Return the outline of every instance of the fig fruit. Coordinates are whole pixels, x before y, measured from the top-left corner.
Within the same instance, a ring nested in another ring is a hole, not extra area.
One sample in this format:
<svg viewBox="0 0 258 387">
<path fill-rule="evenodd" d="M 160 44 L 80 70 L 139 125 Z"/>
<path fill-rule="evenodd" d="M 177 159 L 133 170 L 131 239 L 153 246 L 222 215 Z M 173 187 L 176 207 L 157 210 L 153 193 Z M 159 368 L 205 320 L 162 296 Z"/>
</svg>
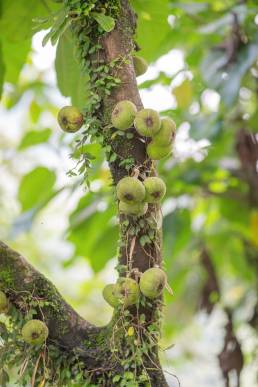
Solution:
<svg viewBox="0 0 258 387">
<path fill-rule="evenodd" d="M 23 326 L 22 331 L 22 336 L 24 341 L 29 344 L 34 345 L 39 345 L 43 344 L 46 340 L 48 336 L 49 330 L 48 332 L 48 328 L 45 323 L 40 320 L 35 319 L 31 319 L 33 320 L 30 320 Z"/>
<path fill-rule="evenodd" d="M 141 181 L 134 177 L 123 177 L 118 183 L 116 189 L 118 199 L 121 201 L 129 204 L 134 203 L 138 203 L 143 201 L 145 197 L 145 188 L 142 182 Z"/>
<path fill-rule="evenodd" d="M 151 109 L 142 109 L 141 111 L 137 112 L 136 117 L 135 115 L 134 125 L 138 133 L 143 136 L 149 137 L 153 137 L 160 129 L 160 123 L 161 125 L 159 114 L 155 110 Z"/>
<path fill-rule="evenodd" d="M 76 132 L 82 127 L 83 123 L 83 116 L 79 110 L 75 107 L 71 106 L 65 106 L 59 111 L 58 116 L 58 122 L 62 130 L 69 133 L 74 133 Z"/>
<path fill-rule="evenodd" d="M 117 103 L 117 104 L 114 109 L 111 116 L 111 121 L 113 126 L 117 129 L 121 130 L 125 130 L 131 127 L 133 124 L 135 116 L 136 116 L 137 110 L 136 106 L 130 101 L 128 100 L 124 100 Z"/>
<path fill-rule="evenodd" d="M 115 288 L 115 284 L 109 284 L 105 286 L 103 290 L 103 297 L 108 304 L 113 307 L 116 307 L 119 303 L 119 302 L 116 296 L 115 298 L 114 292 Z"/>
<path fill-rule="evenodd" d="M 143 183 L 145 187 L 146 193 L 145 201 L 148 203 L 157 203 L 161 201 L 161 200 L 164 196 L 166 192 L 166 186 L 163 180 L 158 177 L 149 177 L 145 179 Z"/>
<path fill-rule="evenodd" d="M 148 204 L 146 203 L 140 202 L 142 203 L 135 203 L 129 204 L 122 201 L 120 201 L 119 204 L 119 211 L 124 214 L 134 216 L 141 216 L 145 214 L 147 212 L 148 208 Z"/>
<path fill-rule="evenodd" d="M 136 55 L 134 56 L 133 57 L 133 61 L 136 77 L 143 75 L 147 70 L 148 68 L 148 64 L 144 58 Z"/>
<path fill-rule="evenodd" d="M 4 292 L 0 291 L 0 315 L 1 313 L 5 313 L 7 312 L 9 307 L 9 303 L 7 298 Z"/>
<path fill-rule="evenodd" d="M 171 145 L 164 146 L 160 146 L 155 143 L 155 141 L 151 141 L 147 146 L 147 153 L 150 158 L 154 160 L 159 160 L 167 156 L 172 153 Z"/>
<path fill-rule="evenodd" d="M 143 273 L 140 279 L 140 289 L 143 295 L 151 299 L 154 299 L 158 297 L 162 292 L 167 282 L 167 277 L 165 273 L 162 269 L 158 268 L 150 268 Z"/>
<path fill-rule="evenodd" d="M 166 146 L 170 145 L 173 141 L 175 137 L 175 133 L 176 127 L 175 123 L 172 119 L 168 118 L 165 118 L 161 120 L 161 126 L 159 132 L 154 136 L 153 137 L 153 141 L 159 146 Z"/>
<path fill-rule="evenodd" d="M 134 279 L 130 278 L 119 278 L 115 286 L 115 292 L 114 290 L 115 295 L 124 306 L 125 307 L 127 307 L 133 305 L 137 303 L 140 295 L 139 285 L 138 284 Z"/>
</svg>

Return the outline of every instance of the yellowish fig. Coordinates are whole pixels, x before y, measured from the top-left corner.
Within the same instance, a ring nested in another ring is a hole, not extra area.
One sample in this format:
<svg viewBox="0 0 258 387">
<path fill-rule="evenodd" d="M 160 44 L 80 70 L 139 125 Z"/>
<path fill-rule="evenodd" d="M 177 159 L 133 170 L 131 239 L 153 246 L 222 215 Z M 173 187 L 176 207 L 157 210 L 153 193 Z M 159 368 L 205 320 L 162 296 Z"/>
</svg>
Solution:
<svg viewBox="0 0 258 387">
<path fill-rule="evenodd" d="M 135 116 L 136 116 L 137 110 L 136 106 L 130 101 L 128 100 L 124 100 L 117 103 L 117 104 L 114 109 L 111 116 L 111 120 L 112 124 L 116 129 L 121 130 L 125 130 L 130 128 L 133 124 Z"/>
<path fill-rule="evenodd" d="M 116 307 L 119 303 L 119 301 L 117 297 L 116 298 L 114 293 L 115 289 L 115 284 L 109 284 L 105 286 L 103 290 L 103 297 L 107 303 L 113 307 Z"/>
<path fill-rule="evenodd" d="M 147 146 L 147 153 L 150 158 L 154 160 L 160 160 L 165 157 L 171 154 L 172 152 L 172 150 L 171 145 L 165 146 L 160 146 L 155 143 L 155 141 L 151 141 Z"/>
<path fill-rule="evenodd" d="M 168 118 L 165 118 L 161 120 L 161 126 L 159 132 L 155 135 L 153 136 L 153 140 L 157 146 L 166 146 L 171 145 L 175 137 L 175 133 L 176 127 L 175 123 L 172 119 Z"/>
<path fill-rule="evenodd" d="M 140 289 L 143 295 L 151 299 L 155 299 L 160 296 L 167 282 L 167 277 L 165 273 L 162 269 L 158 268 L 150 268 L 143 273 L 140 279 Z"/>
<path fill-rule="evenodd" d="M 125 307 L 127 307 L 135 304 L 138 302 L 140 294 L 139 286 L 137 282 L 133 279 L 131 278 L 127 278 L 123 277 L 125 278 L 119 278 L 115 286 L 115 295 L 123 305 Z"/>
<path fill-rule="evenodd" d="M 158 177 L 149 177 L 144 180 L 144 184 L 146 192 L 145 202 L 150 203 L 157 203 L 161 201 L 161 200 L 164 196 L 166 192 L 166 186 L 163 180 Z"/>
<path fill-rule="evenodd" d="M 148 64 L 144 58 L 136 55 L 134 56 L 133 57 L 133 61 L 136 77 L 143 75 L 147 70 L 148 68 Z"/>
<path fill-rule="evenodd" d="M 123 202 L 128 204 L 139 203 L 143 201 L 145 197 L 145 188 L 142 182 L 136 178 L 134 177 L 129 177 L 129 176 L 121 179 L 118 183 L 116 189 L 118 199 Z"/>
<path fill-rule="evenodd" d="M 48 336 L 49 333 L 48 328 L 46 324 L 40 320 L 35 319 L 31 319 L 33 320 L 29 320 L 23 327 L 22 330 L 22 334 L 23 340 L 27 343 L 31 345 L 39 345 L 43 344 L 46 340 Z"/>
<path fill-rule="evenodd" d="M 76 107 L 70 106 L 65 106 L 59 111 L 58 116 L 58 122 L 62 130 L 69 133 L 74 133 L 76 132 L 82 127 L 83 123 L 83 116 L 80 111 Z"/>
<path fill-rule="evenodd" d="M 137 113 L 134 121 L 134 125 L 138 133 L 142 136 L 149 137 L 153 137 L 160 130 L 160 126 L 161 124 L 159 114 L 155 110 L 151 109 L 143 109 Z"/>
</svg>

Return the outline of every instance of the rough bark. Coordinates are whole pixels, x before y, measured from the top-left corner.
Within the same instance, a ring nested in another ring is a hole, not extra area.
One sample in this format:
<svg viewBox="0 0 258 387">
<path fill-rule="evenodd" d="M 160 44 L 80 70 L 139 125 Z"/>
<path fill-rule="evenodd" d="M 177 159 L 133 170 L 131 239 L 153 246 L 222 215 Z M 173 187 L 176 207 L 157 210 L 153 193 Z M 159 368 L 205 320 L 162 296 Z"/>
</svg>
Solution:
<svg viewBox="0 0 258 387">
<path fill-rule="evenodd" d="M 69 352 L 77 352 L 92 362 L 96 354 L 85 350 L 85 343 L 99 333 L 100 329 L 81 318 L 71 306 L 67 304 L 53 284 L 46 278 L 29 264 L 20 254 L 9 247 L 4 243 L 0 241 L 0 289 L 4 290 L 13 305 L 15 305 L 19 310 L 25 314 L 27 310 L 27 305 L 32 299 L 40 304 L 34 307 L 37 312 L 37 317 L 45 321 L 49 329 L 49 341 L 52 342 L 62 349 Z M 44 301 L 48 302 L 44 307 Z"/>
</svg>

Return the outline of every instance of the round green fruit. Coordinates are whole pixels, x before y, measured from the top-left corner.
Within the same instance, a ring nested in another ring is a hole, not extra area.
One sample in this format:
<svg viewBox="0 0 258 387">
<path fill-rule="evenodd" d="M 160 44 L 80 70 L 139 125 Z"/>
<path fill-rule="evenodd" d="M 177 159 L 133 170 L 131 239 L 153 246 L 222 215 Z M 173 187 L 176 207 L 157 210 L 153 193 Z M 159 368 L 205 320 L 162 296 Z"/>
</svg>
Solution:
<svg viewBox="0 0 258 387">
<path fill-rule="evenodd" d="M 0 313 L 5 313 L 7 312 L 9 307 L 9 303 L 7 298 L 5 294 L 1 290 L 0 293 Z"/>
<path fill-rule="evenodd" d="M 116 284 L 115 287 L 115 295 L 124 306 L 125 307 L 127 307 L 135 304 L 139 301 L 140 292 L 138 283 L 134 280 L 130 278 L 120 278 Z"/>
<path fill-rule="evenodd" d="M 115 285 L 113 284 L 109 284 L 105 286 L 103 290 L 103 297 L 108 304 L 113 307 L 116 307 L 119 303 L 119 302 L 116 296 L 115 298 L 114 292 L 115 290 Z"/>
<path fill-rule="evenodd" d="M 59 111 L 58 116 L 58 122 L 62 130 L 69 133 L 74 133 L 76 132 L 82 127 L 83 123 L 83 116 L 79 110 L 75 107 L 71 106 L 65 106 Z"/>
<path fill-rule="evenodd" d="M 154 160 L 159 160 L 171 154 L 172 150 L 170 145 L 165 146 L 161 146 L 157 145 L 154 141 L 151 141 L 147 146 L 147 153 L 150 158 Z"/>
<path fill-rule="evenodd" d="M 48 332 L 48 328 L 45 323 L 39 320 L 35 319 L 29 321 L 23 326 L 22 331 L 22 336 L 24 341 L 29 344 L 34 345 L 39 345 L 43 344 L 46 340 L 48 336 L 49 330 Z"/>
<path fill-rule="evenodd" d="M 135 203 L 129 204 L 122 201 L 120 201 L 119 204 L 119 211 L 124 214 L 134 216 L 141 216 L 145 214 L 147 212 L 148 208 L 148 204 L 146 203 Z"/>
<path fill-rule="evenodd" d="M 154 136 L 153 137 L 154 142 L 159 146 L 166 146 L 170 145 L 173 141 L 175 137 L 175 133 L 176 127 L 175 122 L 171 119 L 169 118 L 165 118 L 161 120 L 161 126 L 159 132 Z"/>
<path fill-rule="evenodd" d="M 145 202 L 150 203 L 157 203 L 161 201 L 161 200 L 164 196 L 166 192 L 166 186 L 163 180 L 158 177 L 149 177 L 144 180 L 144 184 L 146 192 Z"/>
<path fill-rule="evenodd" d="M 128 204 L 137 203 L 139 203 L 143 201 L 145 197 L 145 188 L 142 182 L 136 178 L 134 177 L 123 177 L 118 183 L 116 188 L 117 196 L 119 200 Z"/>
<path fill-rule="evenodd" d="M 151 109 L 143 109 L 137 113 L 134 121 L 134 125 L 138 133 L 143 136 L 148 137 L 153 137 L 160 129 L 160 123 L 161 125 L 159 114 L 155 110 Z"/>
<path fill-rule="evenodd" d="M 140 279 L 140 289 L 143 295 L 151 299 L 154 299 L 161 295 L 162 292 L 167 282 L 167 277 L 164 271 L 158 268 L 150 268 L 143 273 Z"/>
<path fill-rule="evenodd" d="M 148 68 L 148 64 L 144 58 L 139 56 L 135 56 L 137 55 L 133 56 L 133 61 L 136 77 L 143 75 L 147 70 Z"/>
<path fill-rule="evenodd" d="M 111 120 L 113 126 L 117 129 L 121 130 L 125 130 L 131 127 L 133 124 L 135 116 L 136 116 L 137 110 L 136 106 L 130 101 L 128 100 L 123 100 L 118 103 L 115 107 L 112 113 Z"/>
</svg>

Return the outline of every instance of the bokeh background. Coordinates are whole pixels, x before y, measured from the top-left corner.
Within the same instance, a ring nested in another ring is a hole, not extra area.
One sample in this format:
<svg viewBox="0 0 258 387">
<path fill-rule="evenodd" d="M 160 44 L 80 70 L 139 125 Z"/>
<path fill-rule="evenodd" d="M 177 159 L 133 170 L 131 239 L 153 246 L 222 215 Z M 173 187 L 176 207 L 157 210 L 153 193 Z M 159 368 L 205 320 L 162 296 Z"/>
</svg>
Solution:
<svg viewBox="0 0 258 387">
<path fill-rule="evenodd" d="M 257 387 L 258 359 L 258 298 L 258 180 L 257 109 L 258 87 L 258 7 L 256 1 L 239 1 L 221 0 L 175 2 L 164 0 L 133 0 L 132 4 L 138 14 L 138 26 L 136 40 L 141 49 L 140 53 L 150 64 L 147 73 L 137 79 L 144 105 L 171 117 L 177 122 L 177 134 L 173 156 L 159 163 L 159 173 L 167 185 L 167 194 L 162 206 L 164 218 L 164 263 L 174 295 L 165 294 L 163 333 L 161 344 L 162 361 L 171 387 L 178 385 L 175 374 L 183 387 L 222 387 L 224 383 L 218 356 L 230 354 L 233 366 L 229 375 L 232 386 L 236 386 L 236 370 L 241 370 L 241 386 Z M 37 31 L 32 22 L 23 22 L 42 15 L 44 8 L 26 6 L 23 0 L 15 4 L 18 17 L 14 27 L 10 20 L 14 10 L 10 1 L 3 1 L 0 35 L 2 59 L 0 63 L 0 80 L 5 75 L 0 110 L 0 238 L 27 257 L 31 263 L 53 281 L 65 298 L 83 316 L 93 323 L 103 325 L 109 321 L 113 311 L 104 301 L 101 295 L 104 285 L 115 280 L 118 230 L 112 183 L 104 154 L 99 144 L 86 144 L 85 151 L 92 155 L 92 165 L 88 172 L 90 184 L 89 190 L 79 172 L 80 161 L 75 142 L 81 135 L 64 134 L 59 128 L 56 119 L 59 108 L 72 102 L 61 94 L 57 84 L 55 67 L 56 47 L 48 43 L 42 48 L 42 40 L 47 31 Z M 231 347 L 226 349 L 227 335 L 231 335 Z M 17 7 L 24 7 L 22 12 L 17 12 Z M 241 365 L 241 355 L 244 359 L 243 369 Z"/>
</svg>

